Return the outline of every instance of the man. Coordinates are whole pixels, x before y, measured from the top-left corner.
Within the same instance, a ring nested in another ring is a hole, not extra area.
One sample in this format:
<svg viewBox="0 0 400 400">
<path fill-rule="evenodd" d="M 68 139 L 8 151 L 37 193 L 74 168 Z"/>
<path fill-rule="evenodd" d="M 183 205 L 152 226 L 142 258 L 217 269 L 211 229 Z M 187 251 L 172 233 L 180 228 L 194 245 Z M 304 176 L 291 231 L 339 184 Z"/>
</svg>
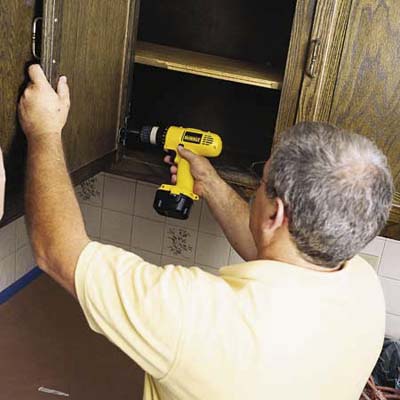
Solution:
<svg viewBox="0 0 400 400">
<path fill-rule="evenodd" d="M 252 399 L 357 400 L 379 355 L 384 335 L 384 301 L 378 279 L 370 266 L 356 255 L 384 226 L 391 205 L 392 183 L 384 157 L 368 139 L 322 124 L 300 124 L 287 132 L 266 166 L 251 209 L 219 177 L 207 160 L 181 149 L 180 154 L 189 160 L 196 184 L 194 190 L 205 198 L 235 249 L 249 262 L 221 269 L 219 278 L 197 269 L 169 265 L 162 268 L 147 263 L 137 256 L 118 248 L 89 241 L 65 166 L 60 133 L 66 121 L 69 107 L 69 93 L 65 76 L 59 79 L 57 93 L 52 90 L 39 66 L 31 66 L 29 72 L 32 82 L 24 93 L 19 106 L 20 120 L 28 140 L 26 210 L 31 240 L 38 264 L 73 295 L 77 297 L 92 329 L 104 335 L 126 353 L 146 371 L 145 399 L 201 399 L 213 400 Z"/>
</svg>

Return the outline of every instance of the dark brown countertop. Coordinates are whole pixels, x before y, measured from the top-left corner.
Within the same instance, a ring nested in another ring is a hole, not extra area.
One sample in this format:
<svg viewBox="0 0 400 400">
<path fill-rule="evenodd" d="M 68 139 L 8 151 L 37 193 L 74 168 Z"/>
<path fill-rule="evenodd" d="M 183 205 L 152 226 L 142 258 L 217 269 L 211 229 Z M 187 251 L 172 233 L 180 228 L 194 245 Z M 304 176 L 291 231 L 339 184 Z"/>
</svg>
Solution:
<svg viewBox="0 0 400 400">
<path fill-rule="evenodd" d="M 104 338 L 91 331 L 86 322 L 78 304 L 71 296 L 44 274 L 0 307 L 0 398 L 14 400 L 43 400 L 54 397 L 45 393 L 38 392 L 38 388 L 42 386 L 68 393 L 71 400 L 142 400 L 144 374 L 141 369 L 123 353 Z"/>
</svg>

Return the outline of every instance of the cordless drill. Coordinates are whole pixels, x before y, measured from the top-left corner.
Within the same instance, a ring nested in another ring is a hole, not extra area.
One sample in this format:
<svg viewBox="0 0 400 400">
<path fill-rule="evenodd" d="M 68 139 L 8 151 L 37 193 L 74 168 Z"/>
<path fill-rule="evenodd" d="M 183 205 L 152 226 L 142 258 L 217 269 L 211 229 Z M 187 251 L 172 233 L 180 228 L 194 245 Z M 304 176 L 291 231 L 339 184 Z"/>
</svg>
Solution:
<svg viewBox="0 0 400 400">
<path fill-rule="evenodd" d="M 197 129 L 172 126 L 165 128 L 154 126 L 144 126 L 140 131 L 128 131 L 128 133 L 136 135 L 136 141 L 141 143 L 154 145 L 163 148 L 165 151 L 174 153 L 174 162 L 178 168 L 176 185 L 162 184 L 157 191 L 155 197 L 153 207 L 159 214 L 179 219 L 188 219 L 193 200 L 198 200 L 200 197 L 193 192 L 194 180 L 190 172 L 190 167 L 189 162 L 180 156 L 177 149 L 180 145 L 198 155 L 209 157 L 215 157 L 219 156 L 222 150 L 222 141 L 219 135 L 211 132 L 207 132 Z"/>
</svg>

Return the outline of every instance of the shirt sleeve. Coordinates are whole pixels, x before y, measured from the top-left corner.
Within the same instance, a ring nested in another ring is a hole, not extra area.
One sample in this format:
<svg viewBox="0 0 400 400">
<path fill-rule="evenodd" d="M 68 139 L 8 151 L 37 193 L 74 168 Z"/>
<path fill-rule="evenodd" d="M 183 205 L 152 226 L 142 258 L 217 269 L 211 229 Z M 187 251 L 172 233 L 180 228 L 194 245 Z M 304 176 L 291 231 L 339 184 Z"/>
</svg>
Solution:
<svg viewBox="0 0 400 400">
<path fill-rule="evenodd" d="M 169 265 L 163 268 L 148 263 L 138 256 L 113 246 L 92 242 L 85 247 L 80 256 L 75 273 L 75 284 L 79 302 L 90 326 L 94 331 L 103 335 L 122 350 L 148 373 L 157 379 L 163 378 L 172 367 L 179 348 L 185 317 L 185 298 L 190 291 L 189 284 L 189 271 L 183 267 Z"/>
</svg>

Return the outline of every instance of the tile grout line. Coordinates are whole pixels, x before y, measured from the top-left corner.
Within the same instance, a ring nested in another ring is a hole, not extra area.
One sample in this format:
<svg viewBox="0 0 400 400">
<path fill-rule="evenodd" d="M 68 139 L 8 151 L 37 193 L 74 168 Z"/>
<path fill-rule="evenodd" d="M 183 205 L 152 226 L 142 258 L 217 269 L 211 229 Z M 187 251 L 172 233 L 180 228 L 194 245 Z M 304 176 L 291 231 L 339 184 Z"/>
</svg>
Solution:
<svg viewBox="0 0 400 400">
<path fill-rule="evenodd" d="M 101 211 L 100 213 L 100 217 L 99 236 L 99 240 L 102 240 L 103 219 L 103 206 L 104 200 L 105 184 L 105 180 L 106 178 L 103 172 L 102 181 L 101 195 L 100 206 Z"/>
<path fill-rule="evenodd" d="M 386 244 L 386 239 L 384 239 L 383 247 L 381 253 L 380 251 L 379 261 L 377 267 L 377 274 L 381 276 L 383 275 L 380 275 L 381 264 L 384 252 L 385 252 Z"/>
<path fill-rule="evenodd" d="M 133 244 L 133 238 L 134 220 L 134 213 L 136 201 L 137 188 L 137 184 L 136 181 L 135 181 L 132 186 L 133 194 L 133 203 L 131 209 L 132 213 L 130 217 L 131 217 L 131 226 L 130 231 L 129 243 L 128 245 L 130 250 Z"/>
<path fill-rule="evenodd" d="M 203 199 L 201 206 L 199 218 L 198 225 L 196 241 L 194 252 L 194 264 L 197 264 L 197 254 L 200 230 L 200 226 L 201 220 L 203 214 L 203 210 L 206 202 Z"/>
</svg>

